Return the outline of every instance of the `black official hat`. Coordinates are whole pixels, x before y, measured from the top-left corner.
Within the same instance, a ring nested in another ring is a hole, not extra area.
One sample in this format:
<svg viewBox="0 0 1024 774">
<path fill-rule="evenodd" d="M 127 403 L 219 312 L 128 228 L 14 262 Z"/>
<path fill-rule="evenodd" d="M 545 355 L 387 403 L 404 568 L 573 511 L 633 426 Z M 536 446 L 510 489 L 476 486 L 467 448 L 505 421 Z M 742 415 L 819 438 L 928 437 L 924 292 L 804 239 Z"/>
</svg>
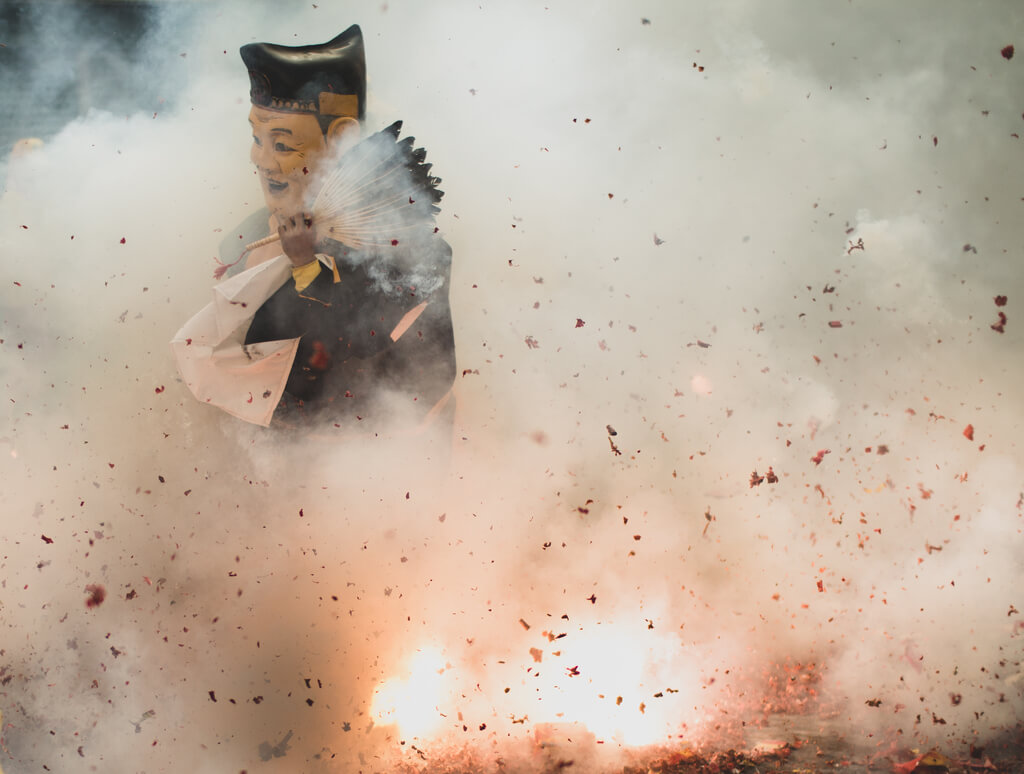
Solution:
<svg viewBox="0 0 1024 774">
<path fill-rule="evenodd" d="M 252 104 L 277 110 L 318 114 L 324 116 L 355 116 L 361 120 L 365 117 L 366 73 L 363 40 L 359 25 L 353 25 L 325 44 L 293 47 L 264 43 L 247 44 L 240 49 L 241 57 L 249 72 L 251 87 L 250 95 Z"/>
</svg>

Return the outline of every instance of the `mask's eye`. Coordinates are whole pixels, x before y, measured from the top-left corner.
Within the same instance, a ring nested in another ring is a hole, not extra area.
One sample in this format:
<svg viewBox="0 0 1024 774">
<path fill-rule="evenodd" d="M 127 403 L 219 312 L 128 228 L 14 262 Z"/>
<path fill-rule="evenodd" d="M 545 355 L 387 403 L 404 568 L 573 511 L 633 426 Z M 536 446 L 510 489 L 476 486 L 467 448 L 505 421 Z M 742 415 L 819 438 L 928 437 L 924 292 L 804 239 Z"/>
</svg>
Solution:
<svg viewBox="0 0 1024 774">
<path fill-rule="evenodd" d="M 258 146 L 258 147 L 262 145 L 261 141 L 260 140 L 257 136 L 253 135 L 252 137 L 253 143 L 254 145 Z"/>
<path fill-rule="evenodd" d="M 277 152 L 293 152 L 295 148 L 292 148 L 280 142 L 276 142 L 274 145 L 274 150 Z"/>
</svg>

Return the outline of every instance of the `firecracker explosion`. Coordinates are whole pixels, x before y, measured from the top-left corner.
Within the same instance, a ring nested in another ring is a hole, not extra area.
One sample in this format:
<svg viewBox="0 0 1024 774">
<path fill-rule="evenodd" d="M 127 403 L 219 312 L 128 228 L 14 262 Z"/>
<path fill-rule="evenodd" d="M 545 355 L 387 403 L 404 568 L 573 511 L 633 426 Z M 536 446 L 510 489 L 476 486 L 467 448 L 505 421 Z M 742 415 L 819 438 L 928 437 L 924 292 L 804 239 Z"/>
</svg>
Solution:
<svg viewBox="0 0 1024 774">
<path fill-rule="evenodd" d="M 1015 0 L 971 6 L 953 2 L 499 3 L 492 2 L 0 3 L 0 58 L 6 70 L 0 235 L 3 527 L 0 546 L 0 766 L 4 772 L 412 773 L 881 772 L 909 774 L 1024 771 L 1024 490 L 1021 302 L 1024 229 L 1022 18 Z M 345 196 L 377 214 L 288 213 L 263 206 L 386 168 L 410 174 L 394 198 L 355 184 Z M 305 343 L 263 309 L 278 288 L 343 314 Z M 346 79 L 321 81 L 312 97 L 280 74 L 323 64 L 287 52 L 327 41 L 344 52 Z M 250 380 L 220 394 L 181 365 L 182 352 Z M 336 217 L 337 245 L 306 239 Z M 322 394 L 328 407 L 310 425 L 302 411 Z M 267 281 L 253 292 L 247 264 Z"/>
</svg>

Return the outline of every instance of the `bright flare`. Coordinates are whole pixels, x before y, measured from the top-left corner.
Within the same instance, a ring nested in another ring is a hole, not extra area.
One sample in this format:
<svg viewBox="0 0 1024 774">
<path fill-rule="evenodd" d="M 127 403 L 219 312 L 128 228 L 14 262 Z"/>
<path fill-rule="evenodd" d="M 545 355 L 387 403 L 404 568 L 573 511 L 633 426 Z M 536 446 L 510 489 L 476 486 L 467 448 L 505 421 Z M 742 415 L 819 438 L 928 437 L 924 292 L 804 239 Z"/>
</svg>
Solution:
<svg viewBox="0 0 1024 774">
<path fill-rule="evenodd" d="M 599 739 L 614 740 L 627 746 L 642 746 L 663 741 L 670 732 L 670 723 L 666 713 L 668 702 L 651 698 L 658 688 L 651 688 L 652 670 L 661 655 L 651 651 L 653 639 L 640 648 L 633 633 L 609 631 L 599 637 L 585 638 L 564 647 L 560 660 L 567 667 L 578 667 L 579 676 L 568 676 L 568 670 L 543 694 L 547 712 L 537 713 L 536 708 L 530 716 L 550 722 L 574 722 L 582 724 Z M 666 650 L 676 643 L 672 641 L 660 643 Z"/>
<path fill-rule="evenodd" d="M 384 682 L 377 688 L 371 706 L 371 715 L 378 724 L 397 725 L 402 735 L 412 738 L 424 738 L 437 732 L 443 720 L 439 706 L 442 695 L 442 676 L 446 669 L 445 662 L 439 651 L 433 647 L 417 650 L 409 666 L 409 674 L 405 679 L 393 678 Z"/>
</svg>

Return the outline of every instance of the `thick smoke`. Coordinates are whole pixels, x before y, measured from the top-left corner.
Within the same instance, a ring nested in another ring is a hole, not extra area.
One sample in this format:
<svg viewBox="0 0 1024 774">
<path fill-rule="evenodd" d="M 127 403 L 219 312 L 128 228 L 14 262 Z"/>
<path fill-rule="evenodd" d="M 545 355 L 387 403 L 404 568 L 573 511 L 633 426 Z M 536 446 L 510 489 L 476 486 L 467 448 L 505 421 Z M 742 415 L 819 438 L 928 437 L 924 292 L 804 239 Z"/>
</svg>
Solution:
<svg viewBox="0 0 1024 774">
<path fill-rule="evenodd" d="M 1012 1 L 976 9 L 957 3 L 602 3 L 171 3 L 138 46 L 154 54 L 109 67 L 125 102 L 89 111 L 44 139 L 8 161 L 1 212 L 4 534 L 0 562 L 0 707 L 5 771 L 384 771 L 453 740 L 511 756 L 522 737 L 594 734 L 605 756 L 655 741 L 736 746 L 794 732 L 764 710 L 808 706 L 807 729 L 868 751 L 936 745 L 956 756 L 1020 726 L 1022 710 L 1022 539 L 1021 380 L 1022 109 L 1022 18 Z M 450 450 L 423 438 L 290 441 L 196 403 L 177 377 L 166 341 L 208 300 L 218 243 L 263 201 L 248 159 L 248 81 L 236 49 L 246 42 L 319 43 L 356 21 L 364 28 L 370 78 L 369 130 L 400 120 L 427 150 L 446 193 L 437 225 L 454 250 L 452 297 L 459 361 L 457 426 Z M 42 26 L 53 60 L 23 74 L 42 95 L 69 80 L 58 43 L 70 30 L 107 41 L 86 16 Z M 803 673 L 817 694 L 776 688 Z M 523 769 L 541 768 L 551 748 L 524 759 Z M 430 695 L 409 693 L 425 675 Z"/>
</svg>

